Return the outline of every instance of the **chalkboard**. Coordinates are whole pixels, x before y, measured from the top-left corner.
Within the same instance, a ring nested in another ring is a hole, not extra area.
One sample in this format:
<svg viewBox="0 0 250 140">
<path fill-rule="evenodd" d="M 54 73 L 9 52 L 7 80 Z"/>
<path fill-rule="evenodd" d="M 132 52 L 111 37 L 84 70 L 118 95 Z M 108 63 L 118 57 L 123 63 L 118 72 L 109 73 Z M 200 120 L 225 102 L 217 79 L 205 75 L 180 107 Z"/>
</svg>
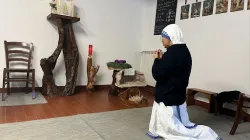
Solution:
<svg viewBox="0 0 250 140">
<path fill-rule="evenodd" d="M 162 31 L 166 26 L 170 24 L 174 24 L 175 22 L 176 14 L 177 4 L 177 0 L 157 0 L 156 16 L 155 21 L 154 35 L 160 35 Z"/>
</svg>

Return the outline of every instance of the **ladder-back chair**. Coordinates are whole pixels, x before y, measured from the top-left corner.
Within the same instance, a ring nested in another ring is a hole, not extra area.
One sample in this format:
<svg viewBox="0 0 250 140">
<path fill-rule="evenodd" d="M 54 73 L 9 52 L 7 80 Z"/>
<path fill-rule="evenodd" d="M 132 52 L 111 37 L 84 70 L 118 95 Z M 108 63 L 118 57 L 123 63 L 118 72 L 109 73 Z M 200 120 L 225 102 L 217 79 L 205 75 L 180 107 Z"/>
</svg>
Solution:
<svg viewBox="0 0 250 140">
<path fill-rule="evenodd" d="M 241 122 L 244 116 L 248 116 L 250 114 L 248 114 L 242 109 L 250 109 L 249 102 L 250 104 L 250 96 L 248 95 L 244 95 L 246 94 L 241 93 L 237 102 L 237 109 L 234 123 L 232 128 L 231 129 L 230 134 L 233 135 L 234 135 L 236 131 L 238 126 Z M 244 105 L 244 103 L 247 103 L 247 105 Z"/>
<path fill-rule="evenodd" d="M 3 101 L 8 97 L 4 95 L 6 91 L 8 96 L 10 93 L 10 82 L 26 82 L 26 90 L 27 90 L 30 83 L 32 84 L 32 99 L 36 98 L 35 87 L 35 70 L 31 68 L 31 62 L 33 49 L 34 47 L 32 43 L 14 42 L 10 42 L 4 41 L 5 50 L 6 64 L 6 68 L 4 68 L 3 73 L 3 86 L 2 101 Z M 13 77 L 10 75 L 14 73 L 23 73 L 27 76 L 23 77 Z M 22 68 L 15 68 L 13 67 L 17 65 L 23 65 L 26 67 Z M 7 85 L 7 91 L 5 87 L 5 86 Z M 31 77 L 30 79 L 30 75 L 31 73 Z"/>
</svg>

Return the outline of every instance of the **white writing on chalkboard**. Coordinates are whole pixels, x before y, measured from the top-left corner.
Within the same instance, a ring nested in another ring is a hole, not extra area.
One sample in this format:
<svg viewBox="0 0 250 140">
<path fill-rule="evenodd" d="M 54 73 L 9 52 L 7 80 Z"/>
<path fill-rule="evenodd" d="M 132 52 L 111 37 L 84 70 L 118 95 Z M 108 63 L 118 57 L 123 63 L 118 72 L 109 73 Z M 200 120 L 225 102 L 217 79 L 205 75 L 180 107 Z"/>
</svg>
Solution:
<svg viewBox="0 0 250 140">
<path fill-rule="evenodd" d="M 161 32 L 163 29 L 165 27 L 170 24 L 171 24 L 175 23 L 176 13 L 177 4 L 177 0 L 158 0 L 157 3 L 156 15 L 155 22 L 155 27 L 154 34 L 157 35 L 161 34 Z"/>
</svg>

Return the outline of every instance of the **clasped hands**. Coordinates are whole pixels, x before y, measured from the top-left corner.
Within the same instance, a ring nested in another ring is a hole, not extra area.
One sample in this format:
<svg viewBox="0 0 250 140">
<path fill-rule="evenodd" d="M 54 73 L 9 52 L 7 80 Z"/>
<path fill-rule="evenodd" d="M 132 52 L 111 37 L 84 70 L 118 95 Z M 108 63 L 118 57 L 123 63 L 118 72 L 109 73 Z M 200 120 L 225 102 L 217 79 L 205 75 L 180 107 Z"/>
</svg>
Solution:
<svg viewBox="0 0 250 140">
<path fill-rule="evenodd" d="M 162 59 L 163 54 L 162 50 L 157 50 L 155 51 L 154 52 L 153 56 L 156 60 L 156 58 L 161 59 Z"/>
</svg>

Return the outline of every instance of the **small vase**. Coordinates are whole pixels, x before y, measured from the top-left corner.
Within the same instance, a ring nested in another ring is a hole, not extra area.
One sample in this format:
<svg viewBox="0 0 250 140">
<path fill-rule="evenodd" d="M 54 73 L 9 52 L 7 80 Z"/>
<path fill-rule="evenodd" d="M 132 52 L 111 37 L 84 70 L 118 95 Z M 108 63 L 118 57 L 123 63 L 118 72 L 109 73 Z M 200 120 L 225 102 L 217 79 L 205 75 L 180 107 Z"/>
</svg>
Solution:
<svg viewBox="0 0 250 140">
<path fill-rule="evenodd" d="M 56 14 L 57 14 L 57 10 L 55 8 L 51 8 L 51 13 Z"/>
</svg>

